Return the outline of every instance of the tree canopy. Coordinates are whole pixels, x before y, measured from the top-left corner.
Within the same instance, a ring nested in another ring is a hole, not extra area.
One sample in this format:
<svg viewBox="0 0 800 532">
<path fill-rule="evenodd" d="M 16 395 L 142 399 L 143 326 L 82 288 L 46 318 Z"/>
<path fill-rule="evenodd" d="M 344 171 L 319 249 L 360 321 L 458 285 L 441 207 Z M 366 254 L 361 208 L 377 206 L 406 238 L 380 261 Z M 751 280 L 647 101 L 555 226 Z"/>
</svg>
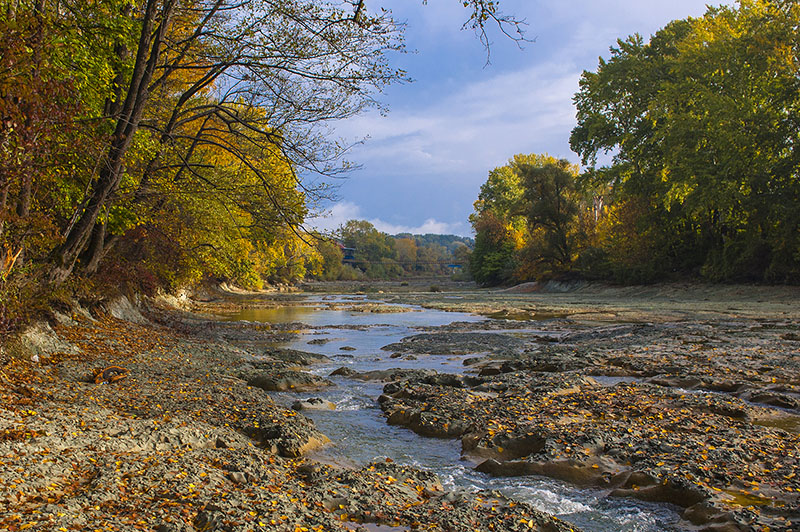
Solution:
<svg viewBox="0 0 800 532">
<path fill-rule="evenodd" d="M 405 73 L 391 66 L 392 53 L 403 52 L 402 25 L 372 2 L 297 0 L 0 0 L 0 281 L 6 301 L 14 286 L 60 284 L 77 276 L 113 285 L 131 280 L 146 289 L 181 286 L 209 276 L 255 286 L 265 281 L 287 281 L 318 271 L 323 259 L 300 228 L 311 206 L 331 193 L 325 177 L 339 176 L 351 166 L 342 157 L 349 147 L 328 136 L 326 125 L 379 104 L 374 97 L 384 86 L 405 79 Z M 466 25 L 485 38 L 488 25 L 496 25 L 515 38 L 519 22 L 502 14 L 495 1 L 465 1 Z"/>
<path fill-rule="evenodd" d="M 350 280 L 355 278 L 374 279 L 391 279 L 414 276 L 451 275 L 456 268 L 465 279 L 472 245 L 471 239 L 454 235 L 414 235 L 406 232 L 393 236 L 380 231 L 367 220 L 349 220 L 334 233 L 335 241 L 323 240 L 317 246 L 325 259 L 322 270 L 314 276 L 322 279 L 331 280 L 337 279 Z"/>
<path fill-rule="evenodd" d="M 477 233 L 473 272 L 480 283 L 491 284 L 568 273 L 627 282 L 657 281 L 683 275 L 717 281 L 797 282 L 800 271 L 800 157 L 796 148 L 800 137 L 800 3 L 772 0 L 743 0 L 736 5 L 710 8 L 703 17 L 672 21 L 646 42 L 639 34 L 618 40 L 607 59 L 601 58 L 596 71 L 584 71 L 576 97 L 577 121 L 569 142 L 587 168 L 580 175 L 566 163 L 535 156 L 517 156 L 507 165 L 492 171 L 481 189 L 471 220 Z"/>
<path fill-rule="evenodd" d="M 800 248 L 798 154 L 800 87 L 797 26 L 800 21 L 800 6 L 795 2 L 743 0 L 736 6 L 713 7 L 701 18 L 675 21 L 658 31 L 647 44 L 637 35 L 618 41 L 608 60 L 601 60 L 596 72 L 584 72 L 576 98 L 578 125 L 572 132 L 571 145 L 586 164 L 595 165 L 599 152 L 613 153 L 612 164 L 591 171 L 593 181 L 610 187 L 612 216 L 626 216 L 625 211 L 645 209 L 637 218 L 638 232 L 651 235 L 633 246 L 650 248 L 651 262 L 640 265 L 644 272 L 695 271 L 711 279 L 787 281 L 797 277 Z"/>
</svg>

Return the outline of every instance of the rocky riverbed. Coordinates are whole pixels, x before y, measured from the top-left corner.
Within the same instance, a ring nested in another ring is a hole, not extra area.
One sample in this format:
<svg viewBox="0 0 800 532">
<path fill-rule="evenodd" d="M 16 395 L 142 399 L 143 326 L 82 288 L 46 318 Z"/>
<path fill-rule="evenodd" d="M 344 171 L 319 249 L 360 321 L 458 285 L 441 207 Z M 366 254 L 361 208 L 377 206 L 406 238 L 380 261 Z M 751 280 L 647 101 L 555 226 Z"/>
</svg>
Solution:
<svg viewBox="0 0 800 532">
<path fill-rule="evenodd" d="M 463 332 L 475 326 L 453 326 L 412 336 L 386 348 L 398 353 L 449 355 L 469 345 L 484 355 L 467 361 L 471 368 L 460 378 L 416 377 L 387 385 L 380 403 L 390 423 L 406 426 L 423 435 L 460 438 L 463 455 L 476 461 L 478 469 L 494 475 L 547 475 L 580 485 L 607 488 L 612 495 L 675 503 L 685 508 L 683 518 L 691 525 L 711 530 L 796 530 L 800 525 L 798 462 L 800 455 L 800 350 L 797 293 L 770 296 L 754 287 L 692 293 L 665 295 L 646 288 L 647 298 L 602 297 L 589 290 L 571 294 L 528 296 L 494 294 L 479 299 L 469 294 L 445 302 L 423 294 L 403 298 L 418 304 L 476 310 L 507 319 L 491 324 L 502 333 Z M 538 312 L 555 317 L 537 323 L 538 336 L 519 333 Z"/>
<path fill-rule="evenodd" d="M 77 308 L 33 329 L 26 341 L 5 350 L 0 378 L 0 530 L 101 530 L 569 530 L 575 527 L 495 493 L 446 492 L 436 474 L 385 460 L 348 469 L 306 459 L 329 440 L 303 413 L 336 406 L 317 398 L 342 378 L 385 383 L 379 402 L 389 424 L 402 426 L 427 437 L 453 438 L 477 470 L 498 476 L 534 475 L 561 479 L 578 488 L 590 487 L 609 496 L 679 504 L 682 530 L 796 530 L 800 524 L 798 457 L 800 453 L 800 313 L 798 291 L 744 287 L 650 287 L 634 289 L 527 287 L 514 292 L 456 291 L 433 293 L 385 287 L 365 301 L 317 295 L 313 307 L 382 316 L 405 305 L 479 313 L 493 319 L 416 327 L 416 332 L 376 348 L 375 359 L 406 364 L 402 368 L 357 372 L 346 366 L 331 377 L 314 369 L 334 362 L 320 354 L 273 346 L 318 330 L 306 344 L 350 357 L 329 332 L 372 329 L 361 322 L 321 326 L 302 323 L 301 298 L 291 294 L 212 294 L 192 304 L 193 312 L 149 305 L 146 319 L 133 305 L 118 301 L 90 312 Z M 255 307 L 277 312 L 297 311 L 298 321 L 275 324 L 220 320 L 207 313 L 236 312 Z M 125 378 L 109 384 L 95 384 L 94 369 L 121 366 Z M 464 366 L 444 374 L 431 369 L 437 359 Z M 272 393 L 296 395 L 291 407 L 275 404 Z"/>
<path fill-rule="evenodd" d="M 437 475 L 384 460 L 353 470 L 305 461 L 304 455 L 329 441 L 302 413 L 274 404 L 266 389 L 314 389 L 328 385 L 325 379 L 310 376 L 297 370 L 315 360 L 312 355 L 283 350 L 249 348 L 261 341 L 275 342 L 292 335 L 291 329 L 220 322 L 175 310 L 155 311 L 146 319 L 126 300 L 90 312 L 76 307 L 70 315 L 55 313 L 51 324 L 39 324 L 20 342 L 8 344 L 3 352 L 0 385 L 0 530 L 153 530 L 157 531 L 346 530 L 519 530 L 566 531 L 574 528 L 523 504 L 490 494 L 444 492 Z M 95 382 L 96 370 L 116 366 L 124 377 L 111 383 Z M 242 340 L 237 347 L 226 340 Z"/>
</svg>

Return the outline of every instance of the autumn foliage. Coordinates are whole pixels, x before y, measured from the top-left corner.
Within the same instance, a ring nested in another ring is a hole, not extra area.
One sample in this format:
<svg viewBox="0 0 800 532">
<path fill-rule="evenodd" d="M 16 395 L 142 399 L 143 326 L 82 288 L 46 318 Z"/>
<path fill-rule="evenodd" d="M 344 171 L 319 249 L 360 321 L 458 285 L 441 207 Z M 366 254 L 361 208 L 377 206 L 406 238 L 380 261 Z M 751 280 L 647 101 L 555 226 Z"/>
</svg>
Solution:
<svg viewBox="0 0 800 532">
<path fill-rule="evenodd" d="M 228 3 L 224 2 L 19 0 L 0 4 L 0 303 L 13 306 L 34 292 L 49 293 L 58 285 L 123 287 L 149 292 L 215 278 L 257 288 L 267 282 L 291 282 L 318 270 L 321 258 L 302 228 L 309 206 L 330 194 L 323 178 L 337 175 L 348 167 L 340 158 L 347 148 L 325 137 L 325 123 L 353 115 L 373 104 L 372 91 L 403 76 L 388 66 L 386 54 L 400 47 L 399 29 L 389 15 L 303 0 Z"/>
<path fill-rule="evenodd" d="M 482 188 L 471 220 L 477 233 L 473 272 L 479 283 L 488 284 L 570 275 L 633 283 L 689 278 L 728 282 L 796 283 L 800 269 L 800 161 L 796 145 L 800 129 L 797 110 L 800 99 L 797 27 L 800 11 L 796 2 L 743 0 L 736 5 L 709 9 L 703 17 L 672 21 L 647 42 L 638 34 L 618 41 L 594 72 L 584 71 L 575 99 L 577 122 L 569 142 L 586 167 L 583 173 L 547 156 L 515 156 L 506 166 L 493 170 Z M 494 237 L 493 219 L 500 220 L 510 234 L 517 230 L 523 241 L 522 245 Z"/>
</svg>

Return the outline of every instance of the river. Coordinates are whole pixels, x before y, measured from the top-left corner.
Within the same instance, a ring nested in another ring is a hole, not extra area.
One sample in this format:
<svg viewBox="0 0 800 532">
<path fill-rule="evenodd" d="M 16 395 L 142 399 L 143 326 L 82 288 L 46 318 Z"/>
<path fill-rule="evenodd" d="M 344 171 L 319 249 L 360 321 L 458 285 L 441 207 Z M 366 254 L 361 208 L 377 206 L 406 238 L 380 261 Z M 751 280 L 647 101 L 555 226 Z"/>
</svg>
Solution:
<svg viewBox="0 0 800 532">
<path fill-rule="evenodd" d="M 474 471 L 474 464 L 461 458 L 459 441 L 421 437 L 408 429 L 387 425 L 377 402 L 384 384 L 331 376 L 336 386 L 312 394 L 272 393 L 276 402 L 289 406 L 299 398 L 320 397 L 336 404 L 336 410 L 304 412 L 333 442 L 309 458 L 346 467 L 362 465 L 374 460 L 386 458 L 437 473 L 446 489 L 495 490 L 590 531 L 652 532 L 678 530 L 679 507 L 611 497 L 601 490 L 583 489 L 552 479 L 541 477 L 496 478 Z M 391 353 L 379 348 L 417 333 L 419 328 L 443 326 L 454 322 L 475 323 L 477 329 L 487 318 L 470 314 L 414 308 L 412 312 L 376 313 L 319 308 L 330 303 L 367 303 L 366 296 L 304 297 L 303 304 L 269 309 L 251 308 L 229 315 L 226 319 L 273 323 L 301 323 L 300 332 L 293 340 L 279 346 L 325 355 L 332 361 L 313 366 L 309 371 L 324 377 L 343 365 L 359 372 L 393 368 L 425 368 L 448 373 L 464 373 L 463 360 L 476 354 L 455 357 L 426 356 L 390 359 Z"/>
</svg>

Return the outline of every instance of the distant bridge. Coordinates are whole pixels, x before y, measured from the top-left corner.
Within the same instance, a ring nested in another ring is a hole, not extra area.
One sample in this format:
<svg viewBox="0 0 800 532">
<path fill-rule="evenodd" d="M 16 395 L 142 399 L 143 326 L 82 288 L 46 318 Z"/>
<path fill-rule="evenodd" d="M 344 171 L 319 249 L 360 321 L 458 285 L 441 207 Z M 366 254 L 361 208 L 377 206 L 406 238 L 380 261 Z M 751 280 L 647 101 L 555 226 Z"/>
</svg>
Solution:
<svg viewBox="0 0 800 532">
<path fill-rule="evenodd" d="M 462 267 L 465 265 L 443 261 L 405 261 L 393 259 L 388 259 L 397 264 L 404 265 L 438 265 L 457 268 L 458 267 Z M 382 264 L 385 262 L 378 260 L 358 260 L 354 258 L 345 258 L 341 259 L 343 263 L 353 263 Z"/>
</svg>

